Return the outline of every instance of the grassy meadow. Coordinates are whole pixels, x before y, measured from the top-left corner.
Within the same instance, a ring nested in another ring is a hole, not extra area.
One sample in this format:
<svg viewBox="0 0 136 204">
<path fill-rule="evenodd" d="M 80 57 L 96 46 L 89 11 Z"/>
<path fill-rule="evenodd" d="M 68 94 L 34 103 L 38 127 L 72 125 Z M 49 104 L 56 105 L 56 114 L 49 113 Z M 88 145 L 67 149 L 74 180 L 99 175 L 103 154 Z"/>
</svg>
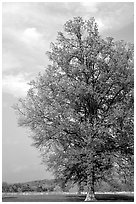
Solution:
<svg viewBox="0 0 136 204">
<path fill-rule="evenodd" d="M 54 192 L 50 193 L 4 193 L 2 197 L 2 201 L 5 202 L 82 202 L 85 200 L 86 194 L 83 194 L 79 195 L 75 193 L 57 193 Z M 96 192 L 96 198 L 98 201 L 99 202 L 133 202 L 134 200 L 134 193 L 130 192 L 120 192 L 114 193 L 108 192 L 106 193 Z"/>
</svg>

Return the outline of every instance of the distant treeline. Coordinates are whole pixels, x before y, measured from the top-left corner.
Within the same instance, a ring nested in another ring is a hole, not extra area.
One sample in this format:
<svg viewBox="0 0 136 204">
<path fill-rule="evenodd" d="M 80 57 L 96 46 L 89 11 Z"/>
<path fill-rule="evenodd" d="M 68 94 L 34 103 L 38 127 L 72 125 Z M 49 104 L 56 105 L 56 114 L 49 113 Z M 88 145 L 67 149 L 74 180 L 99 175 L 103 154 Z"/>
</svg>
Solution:
<svg viewBox="0 0 136 204">
<path fill-rule="evenodd" d="M 2 191 L 3 193 L 8 192 L 49 192 L 69 192 L 69 191 L 73 192 L 78 191 L 78 192 L 82 192 L 87 190 L 86 184 L 83 182 L 80 183 L 80 186 L 79 186 L 71 181 L 70 181 L 66 184 L 61 180 L 53 179 L 49 180 L 45 179 L 44 180 L 40 180 L 22 183 L 20 183 L 8 184 L 7 182 L 3 182 L 2 185 Z M 96 185 L 96 191 L 106 192 L 107 191 L 111 192 L 118 191 L 134 191 L 134 179 L 128 181 L 130 182 L 122 183 L 117 179 L 110 183 L 103 181 L 102 181 Z"/>
<path fill-rule="evenodd" d="M 59 190 L 59 191 L 63 191 L 63 189 L 57 184 L 56 184 L 55 180 L 42 180 L 38 181 L 34 181 L 25 183 L 19 183 L 9 184 L 5 182 L 2 183 L 2 192 L 49 192 Z"/>
</svg>

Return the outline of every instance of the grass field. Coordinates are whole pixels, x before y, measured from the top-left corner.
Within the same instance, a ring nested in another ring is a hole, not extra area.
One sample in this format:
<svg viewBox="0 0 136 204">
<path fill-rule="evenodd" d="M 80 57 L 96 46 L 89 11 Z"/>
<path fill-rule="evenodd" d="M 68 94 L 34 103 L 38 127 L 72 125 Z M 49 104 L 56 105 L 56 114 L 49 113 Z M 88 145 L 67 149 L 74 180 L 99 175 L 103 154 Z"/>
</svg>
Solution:
<svg viewBox="0 0 136 204">
<path fill-rule="evenodd" d="M 5 202 L 83 202 L 85 199 L 86 195 L 68 194 L 64 194 L 48 193 L 50 194 L 44 193 L 34 193 L 22 194 L 17 193 L 15 194 L 3 194 L 2 201 Z M 133 202 L 134 200 L 134 194 L 132 193 L 96 193 L 96 197 L 99 203 L 100 202 Z"/>
</svg>

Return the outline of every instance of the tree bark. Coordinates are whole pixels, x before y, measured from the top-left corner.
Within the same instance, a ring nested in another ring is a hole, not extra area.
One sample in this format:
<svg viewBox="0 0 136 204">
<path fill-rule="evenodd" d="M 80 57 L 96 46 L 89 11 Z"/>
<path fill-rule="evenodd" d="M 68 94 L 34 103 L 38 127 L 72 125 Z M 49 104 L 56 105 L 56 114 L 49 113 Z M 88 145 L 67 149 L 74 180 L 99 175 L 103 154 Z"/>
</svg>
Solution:
<svg viewBox="0 0 136 204">
<path fill-rule="evenodd" d="M 88 155 L 88 163 L 87 178 L 87 195 L 85 201 L 96 201 L 95 194 L 95 188 L 93 187 L 95 187 L 94 183 L 95 185 L 94 181 L 95 177 L 94 179 L 95 176 L 93 160 L 93 150 L 89 151 L 91 153 L 89 154 Z"/>
<path fill-rule="evenodd" d="M 94 190 L 94 183 L 93 185 L 91 176 L 88 176 L 87 187 L 87 195 L 85 201 L 96 201 Z M 89 177 L 90 177 L 90 178 L 89 179 Z"/>
</svg>

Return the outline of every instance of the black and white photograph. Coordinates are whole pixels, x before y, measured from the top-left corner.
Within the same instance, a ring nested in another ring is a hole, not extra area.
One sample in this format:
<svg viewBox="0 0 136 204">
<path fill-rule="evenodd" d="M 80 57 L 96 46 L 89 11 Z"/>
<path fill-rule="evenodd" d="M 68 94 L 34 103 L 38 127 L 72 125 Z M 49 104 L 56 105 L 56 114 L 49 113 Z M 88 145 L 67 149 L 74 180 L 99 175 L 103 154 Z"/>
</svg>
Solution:
<svg viewBox="0 0 136 204">
<path fill-rule="evenodd" d="M 3 1 L 2 6 L 2 202 L 134 202 L 134 5 L 134 1 L 117 2 L 77 1 L 31 2 Z"/>
</svg>

